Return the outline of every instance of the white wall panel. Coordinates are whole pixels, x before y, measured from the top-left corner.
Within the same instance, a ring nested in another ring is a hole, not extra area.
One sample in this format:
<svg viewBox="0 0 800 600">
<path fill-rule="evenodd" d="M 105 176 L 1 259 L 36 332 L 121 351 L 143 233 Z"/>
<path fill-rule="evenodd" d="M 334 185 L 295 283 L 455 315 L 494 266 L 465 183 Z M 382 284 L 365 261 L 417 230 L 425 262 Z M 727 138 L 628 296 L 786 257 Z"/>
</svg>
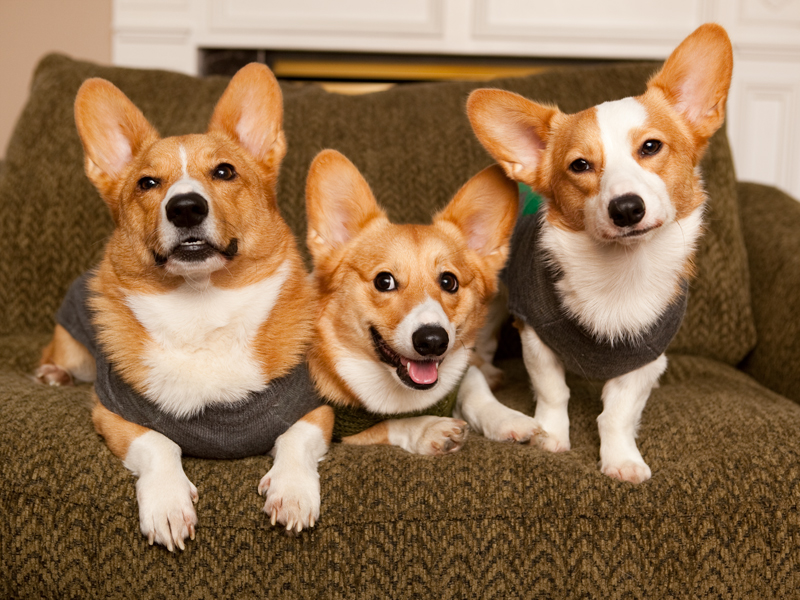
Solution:
<svg viewBox="0 0 800 600">
<path fill-rule="evenodd" d="M 533 57 L 663 59 L 696 25 L 715 20 L 726 27 L 734 44 L 735 68 L 729 103 L 728 125 L 739 177 L 777 185 L 800 198 L 800 71 L 800 0 L 670 0 L 666 2 L 642 2 L 638 0 L 573 0 L 564 3 L 547 0 L 275 0 L 114 0 L 113 63 L 138 67 L 157 67 L 197 73 L 200 48 L 247 48 Z"/>
</svg>

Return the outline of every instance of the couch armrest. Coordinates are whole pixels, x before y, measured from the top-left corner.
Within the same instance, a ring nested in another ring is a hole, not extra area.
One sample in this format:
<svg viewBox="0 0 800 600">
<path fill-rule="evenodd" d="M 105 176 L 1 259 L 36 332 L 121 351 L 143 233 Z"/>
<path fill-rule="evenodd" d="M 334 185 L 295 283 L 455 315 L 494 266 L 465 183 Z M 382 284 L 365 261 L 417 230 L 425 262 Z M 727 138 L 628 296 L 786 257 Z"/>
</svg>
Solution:
<svg viewBox="0 0 800 600">
<path fill-rule="evenodd" d="M 738 195 L 750 272 L 752 303 L 757 332 L 757 345 L 741 364 L 740 368 L 769 388 L 800 403 L 800 202 L 773 187 L 752 183 L 738 183 Z"/>
</svg>

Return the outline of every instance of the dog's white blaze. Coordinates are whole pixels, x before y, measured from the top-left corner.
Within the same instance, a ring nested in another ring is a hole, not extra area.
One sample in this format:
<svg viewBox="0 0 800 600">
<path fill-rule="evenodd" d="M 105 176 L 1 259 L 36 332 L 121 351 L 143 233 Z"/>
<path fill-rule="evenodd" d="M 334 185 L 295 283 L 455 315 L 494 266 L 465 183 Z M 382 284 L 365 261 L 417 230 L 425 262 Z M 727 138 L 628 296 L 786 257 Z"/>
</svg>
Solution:
<svg viewBox="0 0 800 600">
<path fill-rule="evenodd" d="M 459 382 L 468 364 L 471 352 L 462 345 L 447 353 L 439 368 L 439 379 L 437 384 L 429 390 L 414 390 L 402 383 L 397 376 L 394 368 L 375 359 L 364 359 L 351 354 L 346 354 L 338 360 L 335 366 L 337 372 L 345 381 L 368 411 L 389 415 L 425 409 L 433 405 L 454 389 Z"/>
<path fill-rule="evenodd" d="M 676 211 L 670 200 L 666 184 L 656 173 L 644 169 L 633 156 L 639 149 L 632 146 L 631 131 L 644 125 L 647 118 L 646 108 L 634 98 L 621 99 L 596 106 L 597 121 L 603 146 L 603 170 L 599 194 L 587 200 L 585 208 L 586 229 L 600 239 L 616 235 L 619 231 L 609 216 L 608 207 L 611 200 L 626 194 L 640 195 L 645 204 L 645 216 L 635 228 L 644 229 L 674 220 Z"/>
<path fill-rule="evenodd" d="M 235 402 L 267 385 L 267 379 L 252 352 L 252 340 L 261 324 L 267 320 L 277 300 L 290 271 L 289 265 L 285 262 L 270 276 L 257 283 L 239 289 L 221 289 L 208 285 L 200 290 L 188 283 L 167 294 L 134 294 L 127 297 L 127 304 L 151 336 L 143 362 L 149 371 L 146 381 L 146 395 L 163 410 L 179 417 L 196 414 L 209 404 Z"/>
<path fill-rule="evenodd" d="M 440 303 L 427 296 L 424 301 L 411 310 L 397 327 L 391 338 L 387 340 L 394 350 L 398 352 L 406 358 L 422 360 L 435 357 L 426 357 L 419 354 L 414 348 L 412 338 L 414 332 L 424 325 L 439 325 L 448 333 L 448 351 L 454 346 L 456 330 L 455 325 L 451 323 Z"/>
<path fill-rule="evenodd" d="M 188 155 L 185 147 L 181 144 L 179 147 L 179 153 L 181 161 L 182 171 L 182 178 L 186 179 L 189 177 L 188 172 Z"/>
<path fill-rule="evenodd" d="M 702 230 L 703 206 L 683 219 L 668 223 L 650 233 L 646 239 L 632 245 L 596 242 L 587 232 L 571 232 L 545 224 L 542 233 L 542 243 L 563 275 L 556 285 L 562 301 L 570 314 L 588 330 L 600 338 L 611 341 L 634 338 L 645 332 L 660 316 L 673 298 L 689 257 L 693 253 Z"/>
</svg>

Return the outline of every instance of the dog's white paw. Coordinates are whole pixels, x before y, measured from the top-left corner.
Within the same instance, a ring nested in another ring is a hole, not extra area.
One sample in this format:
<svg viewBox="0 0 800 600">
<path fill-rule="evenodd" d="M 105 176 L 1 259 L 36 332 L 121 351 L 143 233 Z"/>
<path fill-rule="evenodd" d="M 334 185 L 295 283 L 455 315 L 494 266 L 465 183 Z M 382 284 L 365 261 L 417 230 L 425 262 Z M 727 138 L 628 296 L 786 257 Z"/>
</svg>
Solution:
<svg viewBox="0 0 800 600">
<path fill-rule="evenodd" d="M 509 413 L 501 418 L 495 420 L 491 420 L 487 423 L 483 423 L 483 432 L 484 436 L 493 441 L 507 441 L 523 443 L 528 442 L 538 444 L 538 438 L 547 435 L 537 420 L 522 413 L 515 411 L 509 411 Z"/>
<path fill-rule="evenodd" d="M 266 495 L 266 500 L 263 510 L 269 516 L 272 525 L 281 524 L 289 532 L 299 533 L 304 529 L 313 527 L 319 518 L 320 512 L 320 489 L 319 476 L 316 469 L 310 470 L 304 467 L 288 469 L 286 465 L 276 460 L 272 469 L 266 473 L 259 483 L 258 490 L 259 494 Z"/>
<path fill-rule="evenodd" d="M 154 542 L 165 546 L 172 553 L 176 547 L 182 550 L 186 549 L 184 542 L 187 538 L 194 539 L 197 517 L 193 506 L 198 500 L 198 490 L 182 471 L 178 472 L 152 472 L 139 477 L 136 484 L 141 530 L 152 546 Z"/>
<path fill-rule="evenodd" d="M 44 364 L 37 368 L 34 374 L 39 381 L 47 385 L 56 386 L 69 386 L 73 385 L 73 379 L 69 372 L 55 364 Z"/>
<path fill-rule="evenodd" d="M 467 423 L 463 420 L 445 417 L 435 417 L 429 422 L 424 424 L 414 441 L 414 448 L 410 451 L 423 455 L 440 455 L 458 451 L 466 441 L 469 427 Z"/>
<path fill-rule="evenodd" d="M 543 431 L 543 435 L 538 435 L 533 439 L 533 443 L 544 450 L 551 452 L 560 452 L 569 451 L 571 447 L 569 435 L 569 421 L 566 415 L 556 414 L 549 414 L 547 419 L 542 419 L 537 415 L 536 419 Z"/>
<path fill-rule="evenodd" d="M 571 448 L 569 438 L 559 438 L 545 431 L 543 435 L 536 436 L 532 441 L 536 446 L 546 451 L 555 453 L 569 451 Z"/>
<path fill-rule="evenodd" d="M 601 472 L 610 477 L 622 481 L 634 483 L 641 483 L 651 478 L 651 471 L 648 465 L 642 461 L 632 460 L 625 460 L 619 462 L 607 463 L 601 462 Z"/>
</svg>

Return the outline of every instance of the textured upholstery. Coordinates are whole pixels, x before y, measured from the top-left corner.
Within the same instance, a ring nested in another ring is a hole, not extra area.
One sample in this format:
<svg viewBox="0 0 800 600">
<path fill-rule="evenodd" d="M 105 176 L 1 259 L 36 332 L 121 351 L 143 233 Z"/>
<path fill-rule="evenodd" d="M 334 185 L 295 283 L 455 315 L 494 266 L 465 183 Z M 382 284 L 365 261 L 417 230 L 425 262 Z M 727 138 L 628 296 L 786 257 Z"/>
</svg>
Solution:
<svg viewBox="0 0 800 600">
<path fill-rule="evenodd" d="M 396 448 L 334 446 L 320 466 L 322 513 L 316 529 L 293 538 L 270 526 L 255 487 L 272 462 L 265 456 L 229 461 L 185 459 L 186 473 L 199 489 L 197 539 L 176 555 L 149 545 L 139 532 L 133 478 L 91 429 L 88 386 L 58 389 L 37 385 L 30 376 L 59 302 L 71 279 L 97 260 L 111 225 L 106 210 L 82 173 L 80 148 L 71 119 L 71 99 L 84 77 L 103 75 L 121 86 L 165 135 L 202 129 L 225 81 L 192 79 L 178 74 L 110 69 L 55 56 L 44 59 L 34 79 L 31 98 L 10 144 L 0 185 L 0 459 L 0 597 L 69 598 L 519 598 L 792 598 L 800 587 L 800 405 L 778 392 L 798 397 L 797 307 L 800 273 L 793 266 L 800 255 L 800 205 L 768 187 L 742 186 L 743 232 L 729 148 L 723 134 L 716 136 L 703 167 L 710 195 L 709 218 L 685 324 L 672 346 L 669 368 L 644 411 L 638 444 L 654 478 L 638 486 L 610 480 L 598 471 L 600 383 L 569 379 L 572 451 L 555 455 L 524 445 L 492 443 L 472 433 L 462 451 L 443 457 L 418 457 Z M 310 88 L 285 88 L 289 151 L 281 177 L 279 203 L 296 232 L 303 232 L 302 192 L 307 165 L 318 150 L 331 146 L 345 153 L 361 169 L 394 218 L 423 221 L 490 160 L 473 138 L 464 114 L 465 96 L 476 84 L 414 85 L 360 98 L 333 96 Z M 495 82 L 533 98 L 557 101 L 568 111 L 640 91 L 653 65 L 621 65 Z M 509 381 L 500 394 L 501 401 L 531 414 L 533 407 L 527 379 L 519 359 L 502 362 Z M 756 203 L 775 208 L 759 215 Z M 746 356 L 747 374 L 735 367 Z"/>
</svg>

